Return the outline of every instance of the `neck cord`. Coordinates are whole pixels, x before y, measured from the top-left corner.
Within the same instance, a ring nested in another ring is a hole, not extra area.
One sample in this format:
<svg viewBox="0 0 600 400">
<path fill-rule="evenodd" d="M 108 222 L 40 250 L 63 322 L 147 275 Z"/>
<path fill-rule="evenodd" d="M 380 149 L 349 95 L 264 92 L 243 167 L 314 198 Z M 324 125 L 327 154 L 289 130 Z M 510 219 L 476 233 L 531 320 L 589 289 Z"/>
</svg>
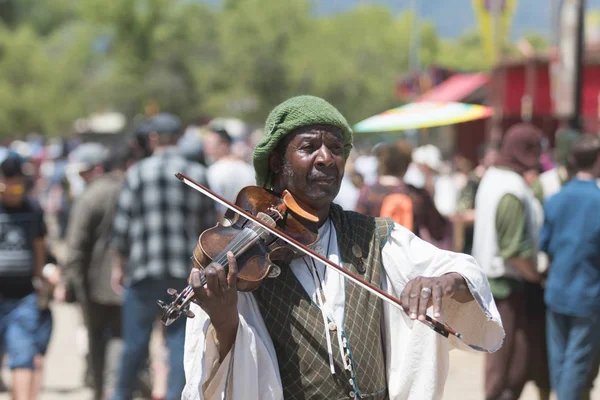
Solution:
<svg viewBox="0 0 600 400">
<path fill-rule="evenodd" d="M 307 262 L 304 256 L 303 260 L 309 271 L 313 276 L 313 280 L 315 273 L 319 283 L 318 288 L 320 288 L 324 298 L 324 290 L 323 285 L 327 272 L 327 266 L 324 271 L 323 279 L 321 279 L 319 271 L 317 267 L 314 259 L 310 258 L 311 263 L 313 268 L 311 269 Z M 329 258 L 330 247 L 332 239 L 332 233 L 333 227 L 330 220 L 329 222 L 329 232 L 326 253 L 324 257 Z"/>
<path fill-rule="evenodd" d="M 303 260 L 313 279 L 315 286 L 317 304 L 320 308 L 323 319 L 331 373 L 335 375 L 335 368 L 333 358 L 333 352 L 331 342 L 331 338 L 328 320 L 326 315 L 325 304 L 326 301 L 324 291 L 323 284 L 327 271 L 326 267 L 322 281 L 315 262 L 311 257 L 312 267 L 307 263 L 305 257 Z M 342 327 L 336 327 L 338 344 L 342 360 L 345 369 L 348 370 L 350 362 L 345 359 L 344 349 L 345 348 L 342 336 Z M 326 257 L 329 258 L 330 247 L 332 239 L 333 227 L 330 220 L 329 223 L 329 238 L 328 240 Z M 330 310 L 330 318 L 333 324 L 335 325 L 333 310 Z"/>
</svg>

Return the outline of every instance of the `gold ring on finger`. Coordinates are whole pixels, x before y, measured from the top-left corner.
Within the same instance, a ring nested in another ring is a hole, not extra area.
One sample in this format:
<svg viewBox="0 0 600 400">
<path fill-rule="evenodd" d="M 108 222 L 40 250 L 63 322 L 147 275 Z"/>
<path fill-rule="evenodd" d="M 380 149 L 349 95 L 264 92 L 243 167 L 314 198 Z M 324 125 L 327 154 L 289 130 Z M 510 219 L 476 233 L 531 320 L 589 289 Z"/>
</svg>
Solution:
<svg viewBox="0 0 600 400">
<path fill-rule="evenodd" d="M 412 292 L 410 294 L 410 298 L 414 298 L 418 297 L 418 293 Z"/>
<path fill-rule="evenodd" d="M 430 288 L 426 287 L 425 287 L 421 289 L 421 296 L 424 298 L 429 298 L 432 293 L 432 290 Z"/>
</svg>

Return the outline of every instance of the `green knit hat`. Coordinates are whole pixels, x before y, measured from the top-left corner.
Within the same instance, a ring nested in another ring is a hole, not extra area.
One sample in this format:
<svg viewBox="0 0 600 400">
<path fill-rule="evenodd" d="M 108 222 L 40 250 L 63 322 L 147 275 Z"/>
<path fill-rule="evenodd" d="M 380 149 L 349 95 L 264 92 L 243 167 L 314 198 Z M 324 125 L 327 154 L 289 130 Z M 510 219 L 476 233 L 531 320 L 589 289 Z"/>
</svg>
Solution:
<svg viewBox="0 0 600 400">
<path fill-rule="evenodd" d="M 271 184 L 271 179 L 269 165 L 269 155 L 283 138 L 297 129 L 312 125 L 328 125 L 336 127 L 342 130 L 344 142 L 344 155 L 347 160 L 352 148 L 352 129 L 346 120 L 336 108 L 326 101 L 317 97 L 304 95 L 291 98 L 282 103 L 272 110 L 265 123 L 264 136 L 254 149 L 253 162 L 256 173 L 256 183 L 260 186 L 267 186 Z"/>
</svg>

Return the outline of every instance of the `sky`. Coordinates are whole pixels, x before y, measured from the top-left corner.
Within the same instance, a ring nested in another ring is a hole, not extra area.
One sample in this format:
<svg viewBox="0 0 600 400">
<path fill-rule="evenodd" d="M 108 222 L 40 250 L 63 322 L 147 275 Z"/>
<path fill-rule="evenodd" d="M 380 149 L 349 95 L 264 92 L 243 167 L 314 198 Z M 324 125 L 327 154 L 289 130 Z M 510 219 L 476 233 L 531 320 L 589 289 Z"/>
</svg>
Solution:
<svg viewBox="0 0 600 400">
<path fill-rule="evenodd" d="M 438 34 L 445 37 L 456 37 L 469 31 L 476 30 L 476 19 L 472 6 L 472 0 L 418 0 L 419 15 L 423 18 L 430 19 L 435 23 Z M 515 39 L 521 37 L 524 33 L 535 32 L 543 35 L 549 38 L 551 27 L 551 8 L 552 0 L 518 0 L 517 8 L 512 22 L 511 37 Z M 347 10 L 360 4 L 379 4 L 388 6 L 395 12 L 400 12 L 409 9 L 412 2 L 408 0 L 315 0 L 317 14 L 328 14 Z M 600 9 L 600 0 L 586 0 L 587 9 Z"/>
</svg>

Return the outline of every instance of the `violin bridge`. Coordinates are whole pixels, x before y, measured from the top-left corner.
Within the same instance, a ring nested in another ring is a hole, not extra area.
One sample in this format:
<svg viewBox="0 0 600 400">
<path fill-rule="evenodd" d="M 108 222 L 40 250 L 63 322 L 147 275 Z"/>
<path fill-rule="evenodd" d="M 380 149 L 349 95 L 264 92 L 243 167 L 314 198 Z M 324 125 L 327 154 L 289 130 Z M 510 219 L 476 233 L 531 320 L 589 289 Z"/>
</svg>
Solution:
<svg viewBox="0 0 600 400">
<path fill-rule="evenodd" d="M 285 219 L 285 217 L 281 211 L 274 207 L 272 207 L 268 209 L 270 210 L 268 211 L 272 212 L 277 215 L 278 218 L 275 220 L 280 221 L 281 221 Z"/>
</svg>

